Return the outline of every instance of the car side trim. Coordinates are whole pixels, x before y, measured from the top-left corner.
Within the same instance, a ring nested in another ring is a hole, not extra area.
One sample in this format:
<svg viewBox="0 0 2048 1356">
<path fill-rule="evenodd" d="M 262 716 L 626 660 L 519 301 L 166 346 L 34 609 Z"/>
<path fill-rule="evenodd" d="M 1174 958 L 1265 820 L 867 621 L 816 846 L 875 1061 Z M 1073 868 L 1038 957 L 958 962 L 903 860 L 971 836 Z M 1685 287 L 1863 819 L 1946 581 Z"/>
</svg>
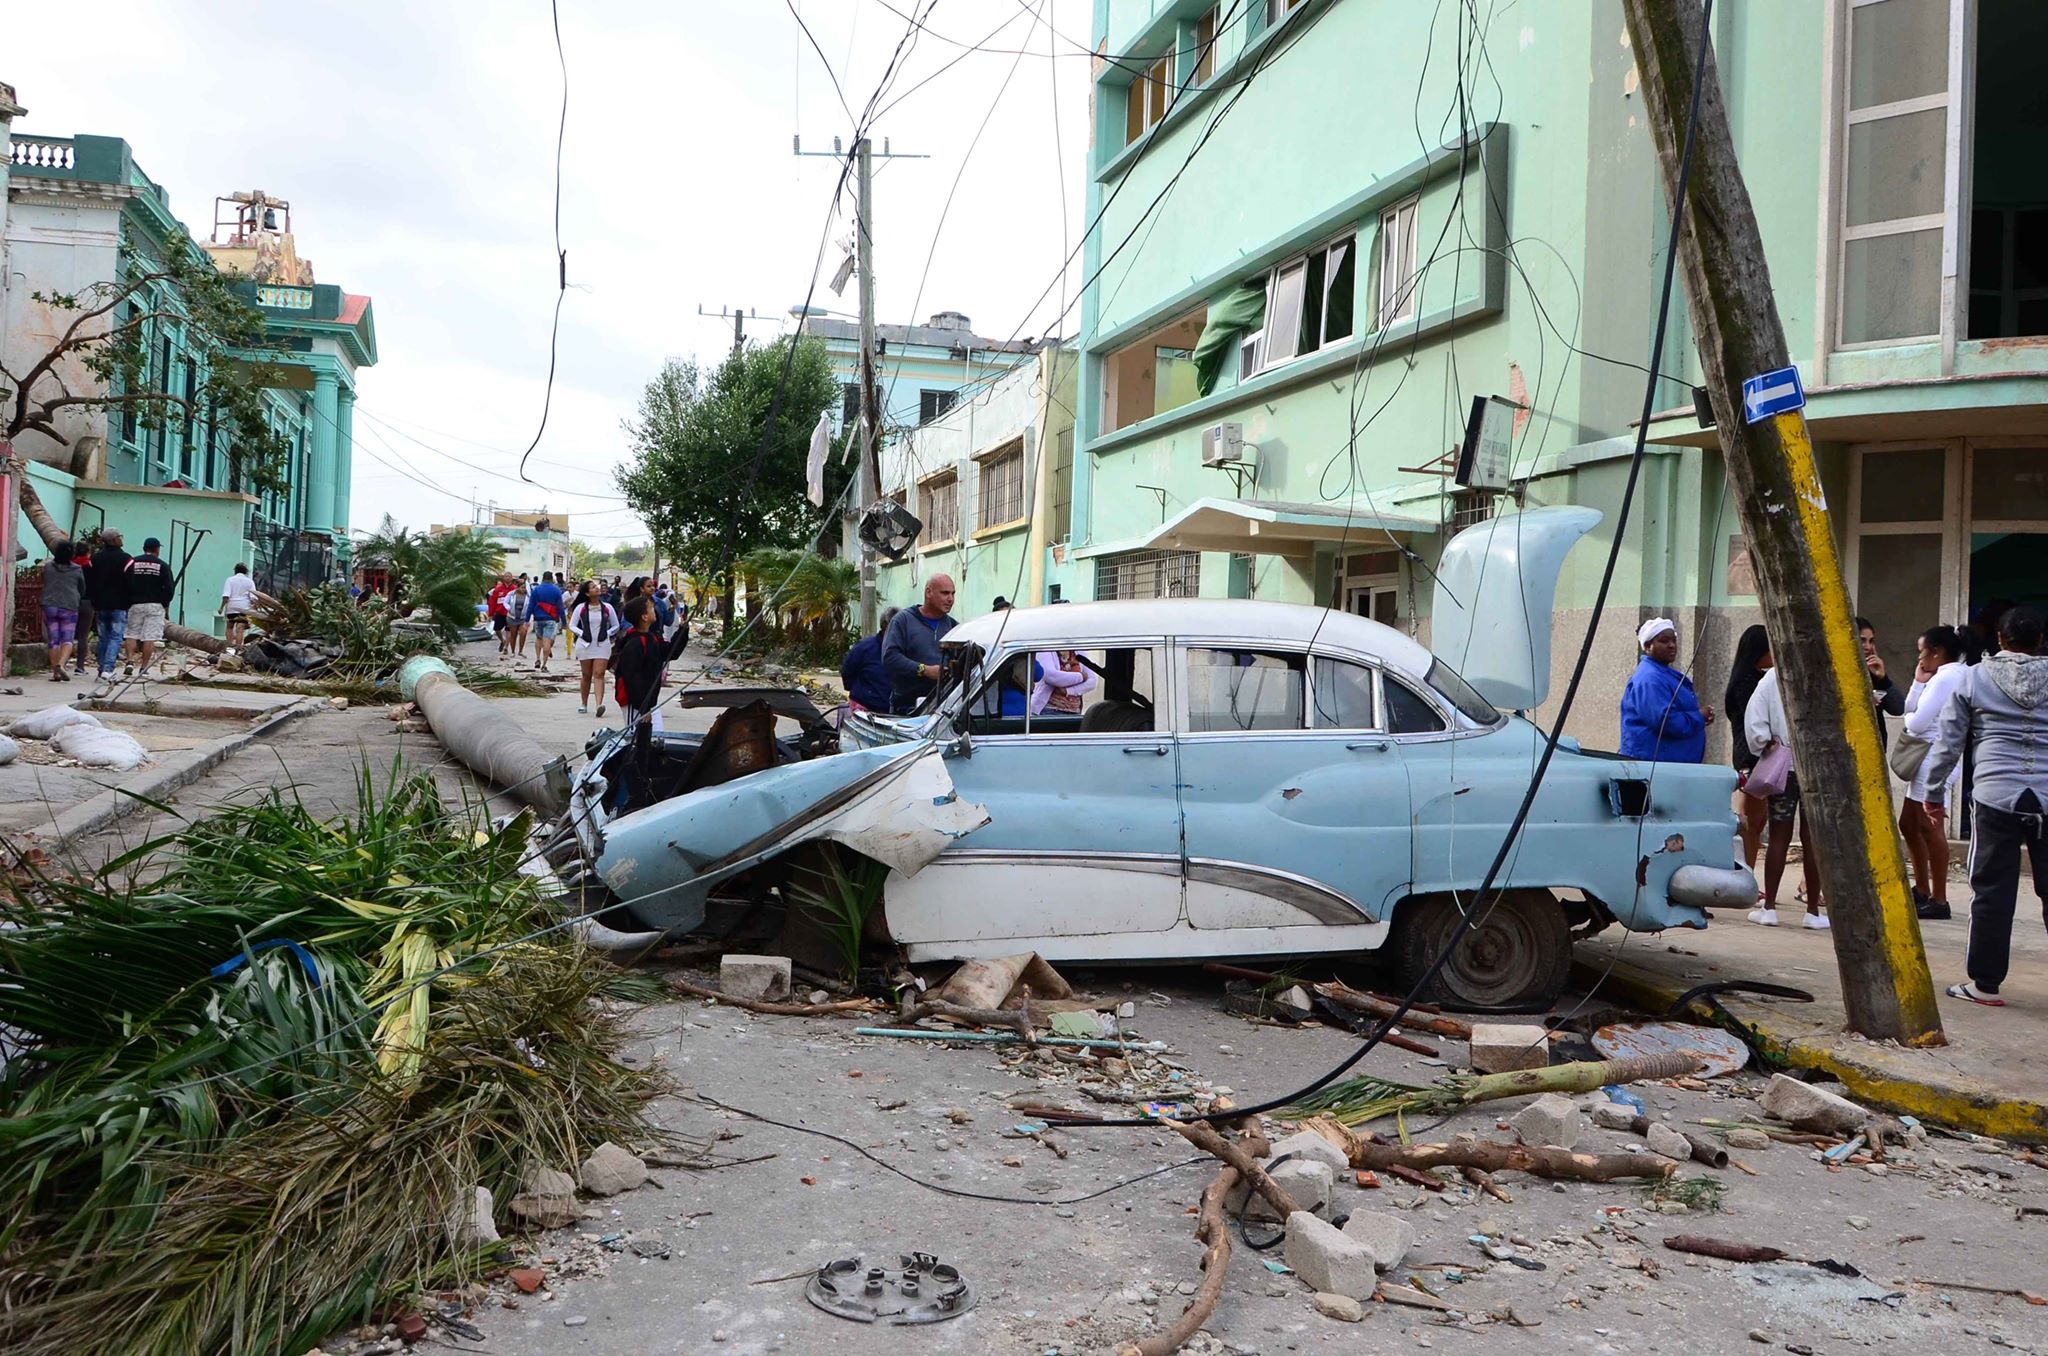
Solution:
<svg viewBox="0 0 2048 1356">
<path fill-rule="evenodd" d="M 1375 922 L 1358 902 L 1310 878 L 1275 868 L 1238 861 L 1209 858 L 1189 858 L 1187 875 L 1191 883 L 1237 888 L 1268 896 L 1294 907 L 1323 925 L 1347 925 Z"/>
</svg>

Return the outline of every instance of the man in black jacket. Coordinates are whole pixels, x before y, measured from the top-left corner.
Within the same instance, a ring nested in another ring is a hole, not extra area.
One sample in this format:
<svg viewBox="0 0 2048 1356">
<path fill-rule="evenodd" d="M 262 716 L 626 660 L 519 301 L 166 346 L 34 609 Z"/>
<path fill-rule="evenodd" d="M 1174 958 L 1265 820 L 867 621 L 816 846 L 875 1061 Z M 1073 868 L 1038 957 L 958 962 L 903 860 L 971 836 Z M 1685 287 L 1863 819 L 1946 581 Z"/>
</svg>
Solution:
<svg viewBox="0 0 2048 1356">
<path fill-rule="evenodd" d="M 100 533 L 101 547 L 93 556 L 88 570 L 87 591 L 96 613 L 98 674 L 101 680 L 112 680 L 116 659 L 122 652 L 128 614 L 127 567 L 132 558 L 122 548 L 122 533 L 109 527 Z"/>
<path fill-rule="evenodd" d="M 129 559 L 127 593 L 129 604 L 127 623 L 128 638 L 139 648 L 138 660 L 141 673 L 148 676 L 156 650 L 163 641 L 169 603 L 174 599 L 176 588 L 174 574 L 169 564 L 160 557 L 161 542 L 151 536 L 143 542 L 143 555 Z"/>
</svg>

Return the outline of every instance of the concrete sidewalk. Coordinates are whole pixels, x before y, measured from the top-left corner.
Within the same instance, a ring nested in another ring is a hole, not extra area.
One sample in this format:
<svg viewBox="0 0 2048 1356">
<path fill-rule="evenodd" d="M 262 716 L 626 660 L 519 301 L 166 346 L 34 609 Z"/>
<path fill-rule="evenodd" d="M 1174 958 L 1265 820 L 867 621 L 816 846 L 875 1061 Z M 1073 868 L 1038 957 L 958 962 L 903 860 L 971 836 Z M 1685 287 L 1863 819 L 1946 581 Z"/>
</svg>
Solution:
<svg viewBox="0 0 2048 1356">
<path fill-rule="evenodd" d="M 1801 907 L 1788 900 L 1780 904 L 1780 928 L 1750 925 L 1740 911 L 1717 911 L 1706 933 L 1675 931 L 1654 935 L 1609 932 L 1576 947 L 1574 983 L 1598 987 L 1600 996 L 1662 1014 L 1689 988 L 1721 980 L 1756 979 L 1807 990 L 1815 996 L 1813 1004 L 1735 994 L 1717 996 L 1718 1014 L 1696 1001 L 1693 1013 L 1733 1026 L 1782 1066 L 1825 1070 L 1839 1078 L 1859 1100 L 1956 1128 L 2018 1141 L 2048 1143 L 2048 1064 L 2039 1055 L 2048 1045 L 2048 939 L 2030 889 L 2023 889 L 2013 934 L 2012 971 L 2002 990 L 2007 1006 L 1990 1008 L 1944 996 L 1941 990 L 1962 978 L 1969 891 L 1967 884 L 1951 883 L 1955 919 L 1920 924 L 1949 1044 L 1918 1051 L 1849 1034 L 1831 932 L 1801 929 Z"/>
<path fill-rule="evenodd" d="M 87 698 L 89 684 L 53 683 L 40 676 L 8 683 L 20 693 L 0 692 L 0 728 L 19 717 L 54 705 L 69 705 L 92 713 L 103 725 L 132 735 L 148 753 L 149 761 L 129 771 L 65 764 L 41 741 L 21 740 L 22 756 L 0 770 L 0 832 L 26 833 L 46 841 L 63 842 L 98 829 L 150 800 L 161 800 L 208 772 L 235 752 L 291 720 L 326 705 L 302 696 L 139 681 L 125 687 L 110 701 L 96 705 Z"/>
</svg>

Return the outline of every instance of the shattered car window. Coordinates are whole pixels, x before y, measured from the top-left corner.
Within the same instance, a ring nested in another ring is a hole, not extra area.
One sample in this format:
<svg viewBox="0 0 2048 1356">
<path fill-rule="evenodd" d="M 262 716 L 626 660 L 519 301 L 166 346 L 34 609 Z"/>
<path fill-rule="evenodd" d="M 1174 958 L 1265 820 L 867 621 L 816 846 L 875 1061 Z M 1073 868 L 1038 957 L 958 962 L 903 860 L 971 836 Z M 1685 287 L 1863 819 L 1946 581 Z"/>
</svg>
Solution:
<svg viewBox="0 0 2048 1356">
<path fill-rule="evenodd" d="M 1193 732 L 1293 730 L 1306 729 L 1306 659 L 1301 654 L 1191 646 L 1186 650 L 1188 673 L 1189 730 Z"/>
</svg>

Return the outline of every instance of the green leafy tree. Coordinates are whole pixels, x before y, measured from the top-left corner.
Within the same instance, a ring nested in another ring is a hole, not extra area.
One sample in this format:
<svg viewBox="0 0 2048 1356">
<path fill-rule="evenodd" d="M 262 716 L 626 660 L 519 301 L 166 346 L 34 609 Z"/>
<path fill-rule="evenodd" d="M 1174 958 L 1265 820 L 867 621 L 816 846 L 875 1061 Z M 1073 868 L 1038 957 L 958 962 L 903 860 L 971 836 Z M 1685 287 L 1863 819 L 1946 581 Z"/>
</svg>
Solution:
<svg viewBox="0 0 2048 1356">
<path fill-rule="evenodd" d="M 569 547 L 570 560 L 569 573 L 572 579 L 583 580 L 591 578 L 603 568 L 606 553 L 586 543 L 572 540 Z"/>
<path fill-rule="evenodd" d="M 229 462 L 245 484 L 258 489 L 284 489 L 289 442 L 269 426 L 261 394 L 282 369 L 262 357 L 267 347 L 263 320 L 196 246 L 182 239 L 160 252 L 124 235 L 116 281 L 91 284 L 75 292 L 31 292 L 31 299 L 59 321 L 57 338 L 10 367 L 0 364 L 0 453 L 9 453 L 12 438 L 31 431 L 73 451 L 69 470 L 85 474 L 73 413 L 96 409 L 131 420 L 145 429 L 213 429 L 225 442 Z M 151 344 L 166 324 L 180 329 L 200 377 L 189 394 L 171 372 L 151 362 Z M 66 535 L 42 503 L 31 479 L 18 478 L 23 511 L 48 545 L 54 547 Z"/>
<path fill-rule="evenodd" d="M 841 393 L 821 340 L 806 336 L 791 351 L 789 338 L 745 349 L 709 371 L 693 362 L 670 361 L 644 391 L 637 419 L 625 423 L 633 460 L 619 471 L 619 487 L 654 535 L 654 545 L 689 573 L 723 586 L 729 617 L 733 598 L 732 561 L 758 547 L 800 548 L 818 538 L 827 516 L 806 499 L 805 460 L 811 433 L 821 415 Z M 835 460 L 827 473 L 842 484 L 846 472 Z M 837 486 L 828 480 L 828 505 Z"/>
</svg>

